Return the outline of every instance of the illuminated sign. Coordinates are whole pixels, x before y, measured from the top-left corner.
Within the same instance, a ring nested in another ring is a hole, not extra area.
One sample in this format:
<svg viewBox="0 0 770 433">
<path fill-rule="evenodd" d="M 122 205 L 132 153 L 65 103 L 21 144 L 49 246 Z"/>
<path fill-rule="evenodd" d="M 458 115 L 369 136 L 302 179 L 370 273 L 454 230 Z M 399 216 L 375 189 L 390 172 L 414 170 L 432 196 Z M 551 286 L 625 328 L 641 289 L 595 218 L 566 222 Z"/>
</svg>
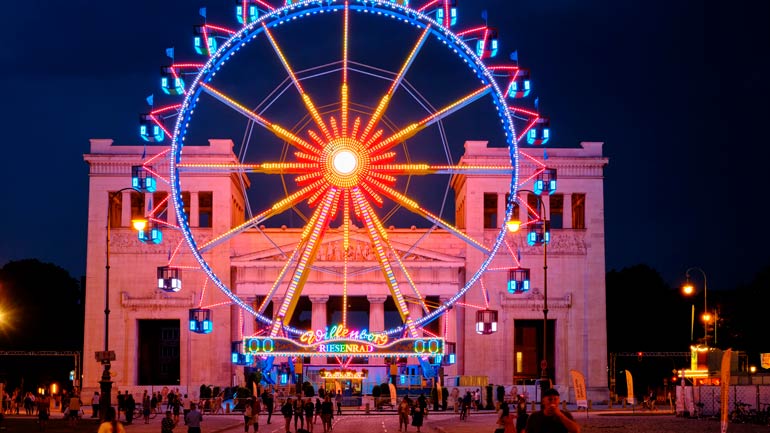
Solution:
<svg viewBox="0 0 770 433">
<path fill-rule="evenodd" d="M 334 380 L 335 379 L 363 379 L 367 378 L 368 374 L 367 370 L 358 371 L 352 370 L 330 370 L 320 369 L 319 374 L 322 379 Z"/>
<path fill-rule="evenodd" d="M 417 357 L 444 355 L 445 343 L 443 338 L 404 338 L 383 344 L 379 344 L 346 338 L 316 339 L 314 343 L 308 344 L 282 337 L 272 337 L 257 336 L 244 338 L 244 353 L 258 356 L 318 356 L 341 355 L 356 357 L 380 356 Z"/>
<path fill-rule="evenodd" d="M 372 343 L 376 345 L 385 345 L 388 341 L 388 336 L 382 333 L 369 332 L 365 329 L 361 330 L 351 330 L 340 324 L 330 327 L 326 327 L 324 330 L 308 331 L 301 335 L 300 342 L 311 345 L 315 343 L 336 339 L 355 340 L 365 343 Z"/>
</svg>

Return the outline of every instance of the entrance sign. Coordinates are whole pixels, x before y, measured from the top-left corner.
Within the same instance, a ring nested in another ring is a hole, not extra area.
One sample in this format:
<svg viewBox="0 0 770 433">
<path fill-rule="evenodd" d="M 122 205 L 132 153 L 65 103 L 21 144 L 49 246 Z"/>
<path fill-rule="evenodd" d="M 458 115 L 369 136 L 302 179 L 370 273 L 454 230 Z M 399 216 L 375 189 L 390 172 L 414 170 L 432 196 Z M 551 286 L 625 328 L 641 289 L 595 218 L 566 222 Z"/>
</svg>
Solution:
<svg viewBox="0 0 770 433">
<path fill-rule="evenodd" d="M 444 355 L 445 343 L 443 338 L 404 338 L 383 344 L 376 344 L 374 339 L 370 342 L 366 340 L 343 338 L 317 339 L 311 344 L 303 344 L 302 338 L 298 341 L 282 337 L 272 337 L 256 336 L 244 338 L 244 353 L 258 356 L 323 356 L 340 355 L 356 357 L 366 357 L 373 356 L 388 357 L 392 356 L 405 357 L 419 357 Z"/>
</svg>

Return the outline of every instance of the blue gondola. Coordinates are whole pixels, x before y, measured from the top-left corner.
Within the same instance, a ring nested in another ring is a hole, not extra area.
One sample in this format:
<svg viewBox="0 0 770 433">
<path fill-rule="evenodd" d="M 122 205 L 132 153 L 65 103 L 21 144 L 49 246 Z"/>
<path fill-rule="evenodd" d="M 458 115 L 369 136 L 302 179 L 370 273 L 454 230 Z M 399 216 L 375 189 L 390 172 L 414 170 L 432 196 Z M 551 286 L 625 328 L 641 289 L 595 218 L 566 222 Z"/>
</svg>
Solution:
<svg viewBox="0 0 770 433">
<path fill-rule="evenodd" d="M 540 245 L 550 242 L 550 224 L 546 221 L 537 221 L 529 224 L 529 231 L 527 235 L 527 241 L 528 245 L 533 246 Z"/>
<path fill-rule="evenodd" d="M 531 91 L 531 85 L 530 74 L 529 70 L 525 69 L 519 69 L 516 73 L 511 82 L 508 88 L 508 97 L 513 98 L 521 98 L 525 97 L 529 95 Z"/>
<path fill-rule="evenodd" d="M 165 136 L 163 129 L 156 122 L 151 114 L 146 113 L 144 114 L 140 114 L 140 135 L 143 140 L 149 142 L 161 142 L 164 140 Z"/>
<path fill-rule="evenodd" d="M 231 344 L 231 362 L 236 365 L 251 365 L 254 360 L 253 355 L 244 353 L 243 346 L 243 340 L 233 341 Z"/>
<path fill-rule="evenodd" d="M 531 145 L 540 145 L 544 144 L 548 142 L 550 138 L 550 133 L 549 126 L 550 122 L 548 118 L 538 118 L 533 126 L 527 133 L 527 143 Z"/>
<path fill-rule="evenodd" d="M 185 84 L 183 79 L 179 76 L 175 74 L 173 67 L 169 66 L 161 67 L 161 88 L 164 93 L 171 95 L 181 95 L 185 93 Z"/>
<path fill-rule="evenodd" d="M 540 173 L 536 176 L 533 187 L 534 192 L 539 195 L 545 193 L 549 195 L 553 194 L 557 188 L 557 170 L 552 168 L 546 168 Z"/>
<path fill-rule="evenodd" d="M 236 16 L 239 23 L 244 25 L 249 24 L 257 20 L 260 16 L 260 12 L 264 12 L 259 9 L 256 0 L 236 0 Z"/>
<path fill-rule="evenodd" d="M 194 50 L 199 54 L 209 56 L 216 51 L 218 46 L 216 38 L 213 34 L 207 34 L 206 25 L 195 25 L 193 29 L 194 38 L 193 39 Z"/>
<path fill-rule="evenodd" d="M 507 291 L 512 294 L 522 294 L 530 291 L 530 269 L 524 268 L 515 268 L 513 269 L 509 269 L 508 274 Z"/>
<path fill-rule="evenodd" d="M 162 241 L 162 230 L 157 224 L 153 223 L 149 223 L 143 230 L 138 230 L 138 237 L 141 242 L 145 243 L 160 244 Z"/>
<path fill-rule="evenodd" d="M 210 334 L 213 330 L 212 313 L 210 309 L 199 308 L 189 309 L 189 330 L 196 333 L 203 334 Z"/>
<path fill-rule="evenodd" d="M 457 7 L 457 0 L 440 0 L 437 4 L 435 8 L 436 16 L 436 21 L 444 25 L 445 15 L 448 5 L 449 17 L 449 27 L 456 25 L 458 16 Z"/>
<path fill-rule="evenodd" d="M 477 40 L 476 47 L 476 53 L 478 57 L 482 59 L 491 58 L 496 56 L 498 51 L 498 35 L 497 30 L 493 28 L 489 28 L 487 31 L 486 38 L 482 38 Z"/>
<path fill-rule="evenodd" d="M 142 166 L 132 166 L 132 188 L 140 192 L 149 193 L 155 192 L 157 188 L 156 178 Z"/>
</svg>

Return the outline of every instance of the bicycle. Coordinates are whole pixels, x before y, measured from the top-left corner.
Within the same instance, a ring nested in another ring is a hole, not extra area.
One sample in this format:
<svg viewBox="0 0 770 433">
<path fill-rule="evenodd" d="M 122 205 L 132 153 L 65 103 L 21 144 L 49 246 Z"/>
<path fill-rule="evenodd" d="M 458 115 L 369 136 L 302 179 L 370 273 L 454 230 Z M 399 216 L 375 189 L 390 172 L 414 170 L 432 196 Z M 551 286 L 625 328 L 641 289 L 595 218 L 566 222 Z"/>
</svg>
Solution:
<svg viewBox="0 0 770 433">
<path fill-rule="evenodd" d="M 757 418 L 757 410 L 750 409 L 751 405 L 747 403 L 744 403 L 739 401 L 735 403 L 735 409 L 729 414 L 729 418 L 731 422 L 736 423 L 754 423 Z"/>
<path fill-rule="evenodd" d="M 133 419 L 135 420 L 144 419 L 143 407 L 142 404 L 137 404 L 134 410 L 134 415 Z M 150 419 L 154 419 L 157 415 L 158 413 L 156 409 L 151 407 L 149 417 Z"/>
</svg>

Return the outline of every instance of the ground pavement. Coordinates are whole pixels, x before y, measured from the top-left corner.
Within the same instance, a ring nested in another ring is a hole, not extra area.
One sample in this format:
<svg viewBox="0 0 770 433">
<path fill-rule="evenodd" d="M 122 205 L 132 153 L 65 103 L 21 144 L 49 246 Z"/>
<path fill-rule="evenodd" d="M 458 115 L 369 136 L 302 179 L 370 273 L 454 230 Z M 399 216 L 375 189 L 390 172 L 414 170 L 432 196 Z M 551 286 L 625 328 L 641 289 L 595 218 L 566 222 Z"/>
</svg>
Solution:
<svg viewBox="0 0 770 433">
<path fill-rule="evenodd" d="M 572 411 L 583 433 L 720 433 L 720 423 L 715 420 L 699 420 L 677 417 L 669 411 L 661 410 L 653 412 L 616 409 L 595 409 L 591 411 Z M 473 411 L 467 421 L 460 421 L 459 415 L 449 412 L 430 412 L 422 429 L 422 433 L 493 433 L 497 414 L 492 411 Z M 395 411 L 372 412 L 368 415 L 363 411 L 348 410 L 341 416 L 335 417 L 336 423 L 333 433 L 394 433 L 398 432 L 397 417 Z M 243 417 L 239 414 L 215 415 L 205 414 L 202 426 L 203 433 L 243 433 Z M 95 433 L 99 427 L 96 420 L 85 418 L 73 430 L 59 414 L 54 414 L 47 427 L 46 433 Z M 23 416 L 8 416 L 5 421 L 5 433 L 34 433 L 39 431 L 36 417 Z M 146 424 L 141 418 L 126 426 L 126 433 L 160 433 L 161 414 Z M 274 414 L 272 425 L 266 425 L 266 416 L 261 415 L 259 433 L 283 433 L 283 420 L 279 414 Z M 769 426 L 729 424 L 728 433 L 741 433 L 770 432 Z M 186 426 L 181 423 L 174 429 L 175 433 L 187 433 Z M 315 433 L 322 433 L 320 422 L 315 425 Z M 409 426 L 409 433 L 416 433 L 416 428 Z"/>
</svg>

